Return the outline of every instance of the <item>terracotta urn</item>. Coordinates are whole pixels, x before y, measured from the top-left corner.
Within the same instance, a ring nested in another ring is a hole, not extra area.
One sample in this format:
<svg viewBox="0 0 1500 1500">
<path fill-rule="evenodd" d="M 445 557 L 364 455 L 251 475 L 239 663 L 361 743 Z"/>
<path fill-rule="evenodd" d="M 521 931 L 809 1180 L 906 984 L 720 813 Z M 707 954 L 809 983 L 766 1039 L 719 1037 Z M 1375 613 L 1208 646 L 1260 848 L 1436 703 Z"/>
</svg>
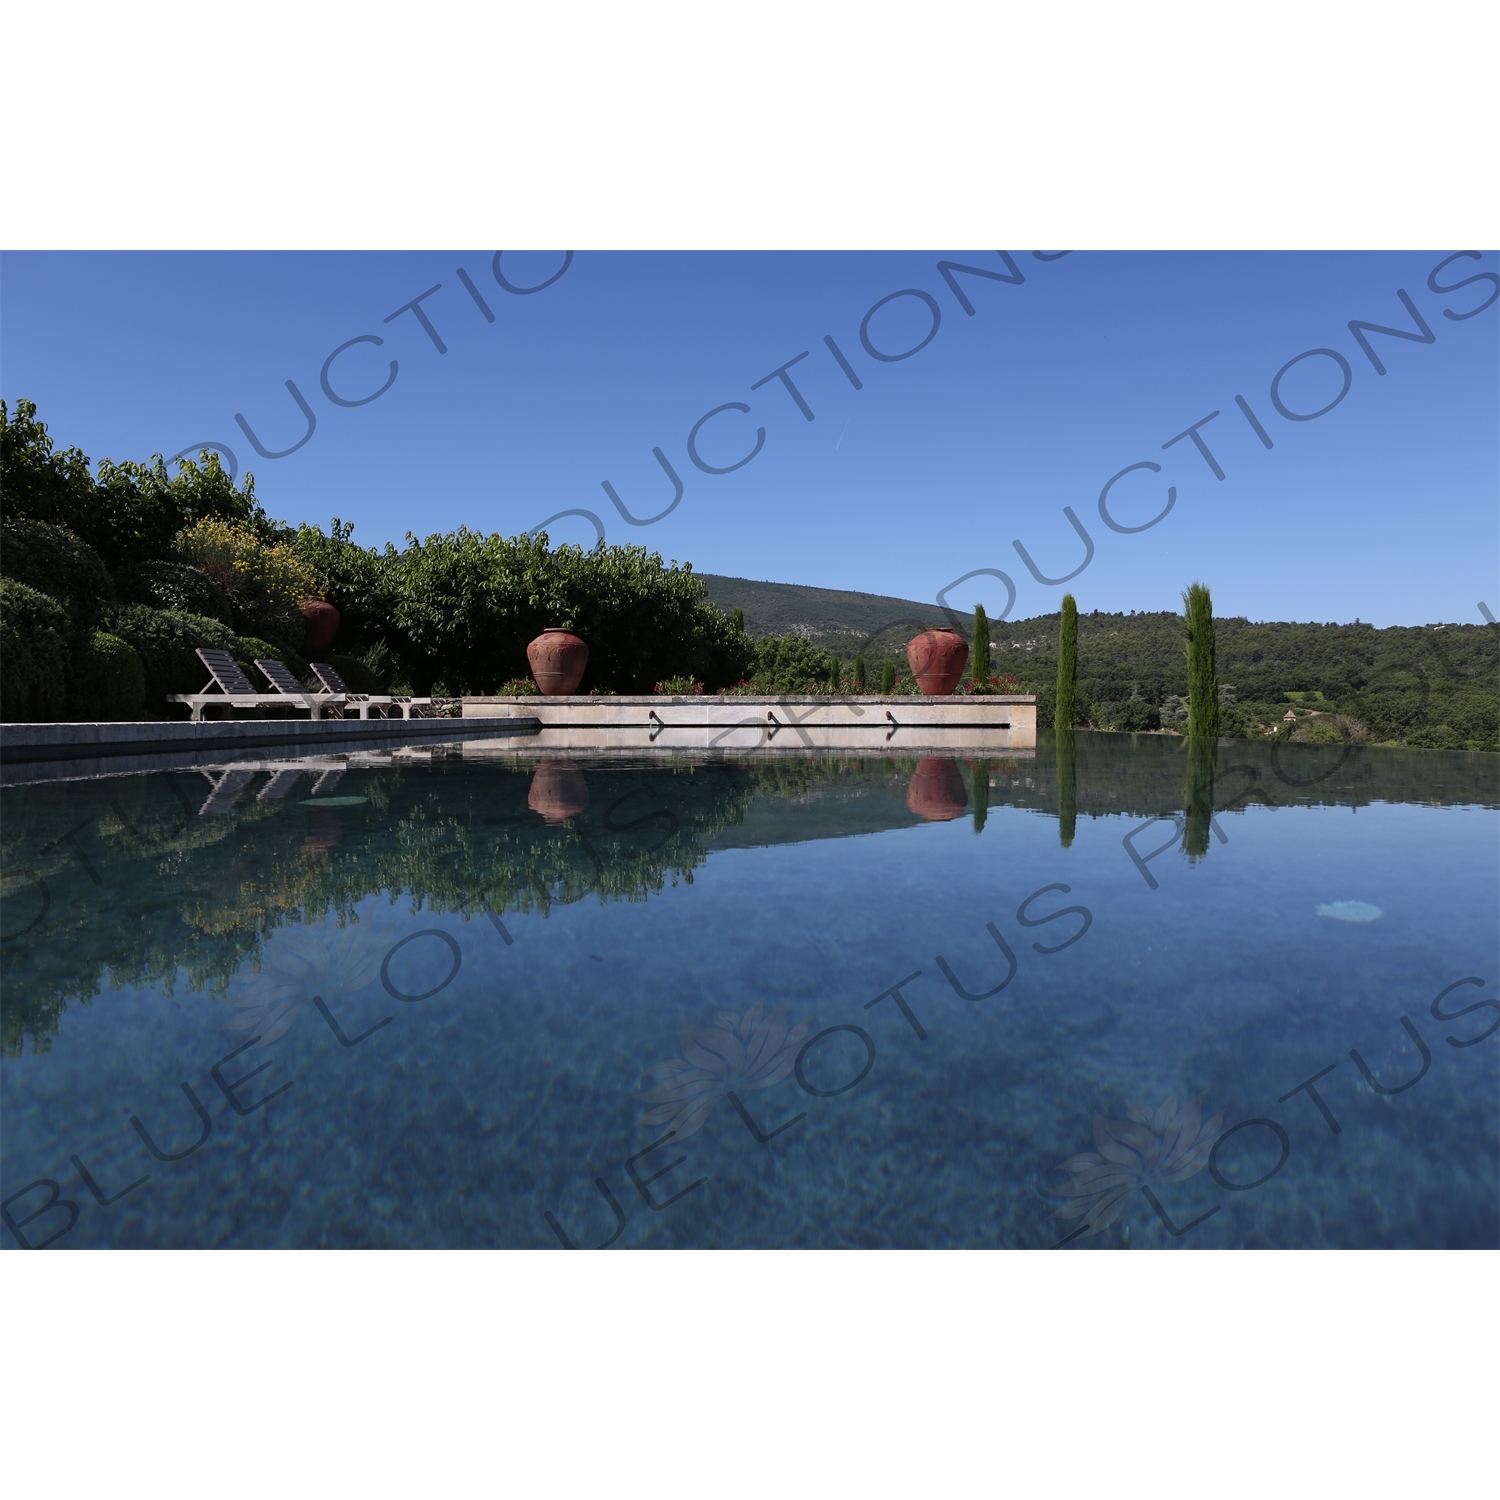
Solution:
<svg viewBox="0 0 1500 1500">
<path fill-rule="evenodd" d="M 950 821 L 962 815 L 968 806 L 968 795 L 958 761 L 945 758 L 924 758 L 919 763 L 908 785 L 907 804 L 910 811 L 927 821 Z"/>
<path fill-rule="evenodd" d="M 324 652 L 331 644 L 340 625 L 340 615 L 336 608 L 325 601 L 308 599 L 301 602 L 300 607 L 304 620 L 303 651 L 308 652 Z"/>
<path fill-rule="evenodd" d="M 950 629 L 934 627 L 926 630 L 911 640 L 906 649 L 909 664 L 923 695 L 951 695 L 962 679 L 969 655 L 969 646 L 960 634 Z"/>
<path fill-rule="evenodd" d="M 558 696 L 574 694 L 581 680 L 588 662 L 588 648 L 585 642 L 567 629 L 549 628 L 527 646 L 527 655 L 533 676 L 542 695 Z"/>
<path fill-rule="evenodd" d="M 586 778 L 577 767 L 565 761 L 543 760 L 537 765 L 528 794 L 528 805 L 550 825 L 559 824 L 584 812 L 589 805 L 590 799 Z"/>
</svg>

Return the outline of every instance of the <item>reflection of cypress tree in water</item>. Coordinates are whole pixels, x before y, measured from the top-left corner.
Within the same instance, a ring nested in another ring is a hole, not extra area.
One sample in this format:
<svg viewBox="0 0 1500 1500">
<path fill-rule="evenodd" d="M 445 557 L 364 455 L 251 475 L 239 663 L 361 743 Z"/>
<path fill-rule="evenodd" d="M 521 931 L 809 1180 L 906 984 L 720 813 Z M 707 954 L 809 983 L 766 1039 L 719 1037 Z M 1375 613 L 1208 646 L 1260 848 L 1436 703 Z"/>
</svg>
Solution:
<svg viewBox="0 0 1500 1500">
<path fill-rule="evenodd" d="M 978 834 L 983 831 L 987 818 L 989 795 L 989 781 L 990 769 L 988 761 L 981 760 L 971 763 L 971 777 L 974 833 Z"/>
<path fill-rule="evenodd" d="M 1183 847 L 1191 862 L 1203 858 L 1208 850 L 1211 818 L 1214 810 L 1214 784 L 1217 740 L 1199 735 L 1187 740 L 1187 774 L 1184 795 L 1185 825 Z"/>
<path fill-rule="evenodd" d="M 1077 810 L 1075 737 L 1071 728 L 1063 728 L 1056 732 L 1055 750 L 1058 793 L 1059 836 L 1062 848 L 1070 848 L 1075 836 Z"/>
</svg>

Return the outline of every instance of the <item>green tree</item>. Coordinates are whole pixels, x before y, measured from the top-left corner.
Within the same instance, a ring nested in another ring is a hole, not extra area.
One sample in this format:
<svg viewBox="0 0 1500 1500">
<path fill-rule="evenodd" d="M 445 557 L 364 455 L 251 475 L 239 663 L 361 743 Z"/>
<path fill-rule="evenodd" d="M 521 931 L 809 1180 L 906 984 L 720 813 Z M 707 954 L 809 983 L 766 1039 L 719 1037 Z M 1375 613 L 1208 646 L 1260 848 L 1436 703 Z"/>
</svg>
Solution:
<svg viewBox="0 0 1500 1500">
<path fill-rule="evenodd" d="M 866 663 L 863 654 L 857 656 L 854 665 L 854 689 L 857 694 L 864 694 L 866 690 Z"/>
<path fill-rule="evenodd" d="M 1054 724 L 1058 730 L 1072 729 L 1077 714 L 1075 701 L 1077 668 L 1078 617 L 1075 597 L 1068 593 L 1062 598 Z"/>
<path fill-rule="evenodd" d="M 881 674 L 880 691 L 881 695 L 891 695 L 894 691 L 896 679 L 896 668 L 893 660 L 887 657 L 883 661 Z"/>
<path fill-rule="evenodd" d="M 1188 736 L 1217 739 L 1220 725 L 1219 700 L 1216 660 L 1215 632 L 1210 594 L 1207 586 L 1194 582 L 1183 595 L 1188 677 Z"/>
<path fill-rule="evenodd" d="M 75 447 L 57 452 L 45 424 L 36 419 L 36 403 L 20 399 L 12 416 L 0 401 L 0 507 L 8 518 L 23 517 L 67 528 L 96 551 L 110 572 L 131 563 L 169 558 L 174 535 L 204 519 L 214 518 L 251 526 L 269 541 L 275 528 L 255 501 L 253 476 L 247 474 L 238 490 L 212 451 L 200 454 L 201 467 L 187 459 L 179 460 L 175 478 L 159 454 L 146 463 L 99 461 L 96 475 L 90 475 L 90 459 Z"/>
<path fill-rule="evenodd" d="M 984 605 L 980 603 L 975 606 L 973 629 L 973 638 L 970 661 L 971 677 L 974 682 L 987 685 L 991 674 L 990 645 L 990 633 Z"/>
</svg>

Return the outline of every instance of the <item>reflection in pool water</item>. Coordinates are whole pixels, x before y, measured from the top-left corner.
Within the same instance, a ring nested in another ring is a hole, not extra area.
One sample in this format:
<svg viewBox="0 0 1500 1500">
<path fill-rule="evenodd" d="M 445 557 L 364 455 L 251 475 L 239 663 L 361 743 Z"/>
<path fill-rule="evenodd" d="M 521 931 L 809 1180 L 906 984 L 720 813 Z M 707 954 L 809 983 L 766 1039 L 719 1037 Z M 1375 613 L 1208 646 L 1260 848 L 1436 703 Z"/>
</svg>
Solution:
<svg viewBox="0 0 1500 1500">
<path fill-rule="evenodd" d="M 1192 762 L 1178 740 L 1077 733 L 1006 761 L 781 754 L 756 758 L 535 758 L 493 742 L 344 768 L 338 801 L 284 795 L 300 773 L 182 772 L 13 787 L 3 791 L 3 1150 L 6 1246 L 383 1246 L 1468 1246 L 1497 1244 L 1497 760 L 1480 754 L 1221 743 L 1211 763 Z"/>
</svg>

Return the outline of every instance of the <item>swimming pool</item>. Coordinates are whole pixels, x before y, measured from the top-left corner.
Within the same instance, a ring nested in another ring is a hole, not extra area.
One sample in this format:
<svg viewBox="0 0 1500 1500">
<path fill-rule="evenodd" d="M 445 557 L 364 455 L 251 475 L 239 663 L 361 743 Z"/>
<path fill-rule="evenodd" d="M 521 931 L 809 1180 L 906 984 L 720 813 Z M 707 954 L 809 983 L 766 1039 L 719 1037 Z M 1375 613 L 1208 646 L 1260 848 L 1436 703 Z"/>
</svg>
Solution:
<svg viewBox="0 0 1500 1500">
<path fill-rule="evenodd" d="M 1497 758 L 1476 753 L 1221 742 L 1207 781 L 1171 737 L 1043 733 L 1036 753 L 1000 758 L 834 754 L 576 756 L 483 741 L 337 758 L 13 786 L 3 789 L 3 1167 L 7 1247 L 939 1247 L 1118 1248 L 1495 1246 L 1500 1240 Z"/>
</svg>

